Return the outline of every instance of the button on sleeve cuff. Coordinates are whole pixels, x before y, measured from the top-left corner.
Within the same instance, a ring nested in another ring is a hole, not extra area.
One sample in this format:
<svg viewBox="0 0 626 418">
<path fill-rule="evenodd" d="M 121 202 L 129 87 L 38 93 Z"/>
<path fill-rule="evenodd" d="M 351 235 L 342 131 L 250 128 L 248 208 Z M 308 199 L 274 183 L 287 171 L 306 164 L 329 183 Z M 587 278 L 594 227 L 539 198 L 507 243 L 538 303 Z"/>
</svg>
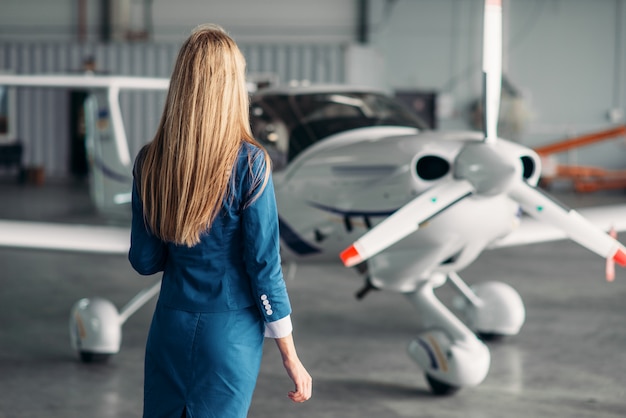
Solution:
<svg viewBox="0 0 626 418">
<path fill-rule="evenodd" d="M 269 322 L 265 324 L 265 337 L 268 338 L 273 338 L 273 339 L 286 337 L 292 332 L 293 328 L 291 318 L 289 314 L 287 316 L 277 321 Z"/>
</svg>

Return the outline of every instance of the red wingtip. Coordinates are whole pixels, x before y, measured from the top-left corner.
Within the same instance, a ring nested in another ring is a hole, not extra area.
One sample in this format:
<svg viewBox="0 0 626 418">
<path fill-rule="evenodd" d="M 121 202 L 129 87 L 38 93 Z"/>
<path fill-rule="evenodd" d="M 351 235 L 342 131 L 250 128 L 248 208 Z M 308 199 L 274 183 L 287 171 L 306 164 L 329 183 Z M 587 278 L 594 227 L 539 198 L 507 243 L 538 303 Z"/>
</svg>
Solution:
<svg viewBox="0 0 626 418">
<path fill-rule="evenodd" d="M 362 257 L 358 252 L 354 245 L 352 245 L 339 254 L 342 261 L 346 267 L 351 267 L 358 264 L 362 261 Z"/>
<path fill-rule="evenodd" d="M 626 268 L 626 252 L 619 248 L 616 252 L 613 257 L 613 260 L 621 266 Z"/>
</svg>

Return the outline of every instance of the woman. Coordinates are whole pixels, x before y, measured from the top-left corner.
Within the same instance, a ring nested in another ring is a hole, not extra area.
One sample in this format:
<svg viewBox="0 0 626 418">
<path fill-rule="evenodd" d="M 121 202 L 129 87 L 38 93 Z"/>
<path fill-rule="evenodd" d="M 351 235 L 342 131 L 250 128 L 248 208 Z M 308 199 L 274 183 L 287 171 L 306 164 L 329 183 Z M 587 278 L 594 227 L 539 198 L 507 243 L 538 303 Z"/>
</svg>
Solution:
<svg viewBox="0 0 626 418">
<path fill-rule="evenodd" d="M 280 264 L 277 214 L 269 157 L 251 136 L 248 115 L 248 97 L 245 78 L 245 61 L 234 41 L 217 25 L 198 27 L 182 46 L 175 64 L 163 113 L 154 140 L 141 150 L 135 162 L 132 207 L 133 212 L 129 261 L 140 274 L 153 274 L 163 270 L 162 286 L 147 340 L 145 364 L 144 417 L 246 417 L 260 367 L 264 336 L 275 339 L 287 372 L 296 388 L 287 395 L 295 402 L 303 402 L 311 397 L 311 377 L 298 359 L 292 336 L 291 309 Z"/>
</svg>

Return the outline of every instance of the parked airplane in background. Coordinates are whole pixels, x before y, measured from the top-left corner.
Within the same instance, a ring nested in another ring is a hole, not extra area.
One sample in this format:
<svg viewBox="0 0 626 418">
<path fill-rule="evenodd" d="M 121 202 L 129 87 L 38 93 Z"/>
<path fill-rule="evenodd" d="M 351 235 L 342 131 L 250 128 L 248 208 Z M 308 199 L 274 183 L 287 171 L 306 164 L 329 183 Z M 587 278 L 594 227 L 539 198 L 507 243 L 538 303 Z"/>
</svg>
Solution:
<svg viewBox="0 0 626 418">
<path fill-rule="evenodd" d="M 497 137 L 501 65 L 501 1 L 486 0 L 484 46 L 485 132 L 439 132 L 424 130 L 417 119 L 383 94 L 366 89 L 321 86 L 267 89 L 254 94 L 251 103 L 252 131 L 273 156 L 283 261 L 339 261 L 339 254 L 346 266 L 355 266 L 367 283 L 358 296 L 363 297 L 372 287 L 401 293 L 414 305 L 420 316 L 421 329 L 408 347 L 409 354 L 423 370 L 434 393 L 445 394 L 483 382 L 491 363 L 488 347 L 476 336 L 516 335 L 525 320 L 525 310 L 519 294 L 505 283 L 487 282 L 468 287 L 458 273 L 487 249 L 569 238 L 608 259 L 626 266 L 626 248 L 606 233 L 612 224 L 617 230 L 626 230 L 626 205 L 588 209 L 577 212 L 564 207 L 534 187 L 540 178 L 540 160 L 535 151 Z M 89 76 L 94 85 L 85 85 L 86 76 L 66 77 L 0 76 L 0 84 L 85 87 L 94 90 L 85 104 L 94 201 L 102 209 L 125 204 L 130 187 L 131 162 L 116 94 L 120 88 L 138 88 L 141 79 L 126 83 L 126 78 Z M 100 251 L 126 254 L 129 243 L 128 229 L 0 221 L 0 245 L 82 251 Z M 159 290 L 159 282 L 135 296 L 120 312 L 106 299 L 82 299 L 73 307 L 70 320 L 71 343 L 85 361 L 119 352 L 122 323 Z M 463 321 L 437 299 L 433 290 L 448 280 L 466 301 Z M 150 88 L 166 89 L 168 80 L 145 79 Z"/>
</svg>

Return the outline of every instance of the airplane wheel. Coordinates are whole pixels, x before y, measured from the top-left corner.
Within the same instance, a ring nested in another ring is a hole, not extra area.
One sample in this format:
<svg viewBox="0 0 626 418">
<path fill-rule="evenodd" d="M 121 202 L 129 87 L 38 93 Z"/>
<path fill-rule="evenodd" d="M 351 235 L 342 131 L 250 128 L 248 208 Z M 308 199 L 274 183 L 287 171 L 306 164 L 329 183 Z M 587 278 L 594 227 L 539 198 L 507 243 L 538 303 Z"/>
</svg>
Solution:
<svg viewBox="0 0 626 418">
<path fill-rule="evenodd" d="M 439 380 L 427 373 L 425 376 L 428 383 L 433 393 L 438 396 L 448 396 L 452 395 L 457 392 L 461 388 L 446 383 Z"/>
<path fill-rule="evenodd" d="M 505 339 L 506 335 L 498 333 L 490 332 L 478 332 L 480 331 L 476 332 L 477 337 L 483 341 L 488 342 L 496 342 L 501 341 Z"/>
<path fill-rule="evenodd" d="M 84 351 L 79 351 L 80 358 L 83 363 L 91 363 L 89 364 L 98 363 L 107 363 L 110 358 L 113 354 L 100 353 L 96 353 Z"/>
<path fill-rule="evenodd" d="M 70 315 L 69 322 L 70 343 L 72 348 L 78 355 L 83 363 L 106 363 L 109 357 L 119 352 L 121 341 L 121 327 L 120 316 L 115 306 L 110 301 L 100 298 L 94 298 L 90 299 L 84 298 L 75 303 Z"/>
<path fill-rule="evenodd" d="M 518 292 L 510 286 L 501 282 L 486 282 L 477 284 L 471 287 L 477 297 L 484 303 L 480 306 L 473 305 L 458 297 L 454 304 L 457 306 L 466 319 L 467 326 L 473 330 L 478 337 L 484 341 L 493 341 L 498 340 L 505 336 L 517 335 L 525 320 L 525 307 Z"/>
</svg>

